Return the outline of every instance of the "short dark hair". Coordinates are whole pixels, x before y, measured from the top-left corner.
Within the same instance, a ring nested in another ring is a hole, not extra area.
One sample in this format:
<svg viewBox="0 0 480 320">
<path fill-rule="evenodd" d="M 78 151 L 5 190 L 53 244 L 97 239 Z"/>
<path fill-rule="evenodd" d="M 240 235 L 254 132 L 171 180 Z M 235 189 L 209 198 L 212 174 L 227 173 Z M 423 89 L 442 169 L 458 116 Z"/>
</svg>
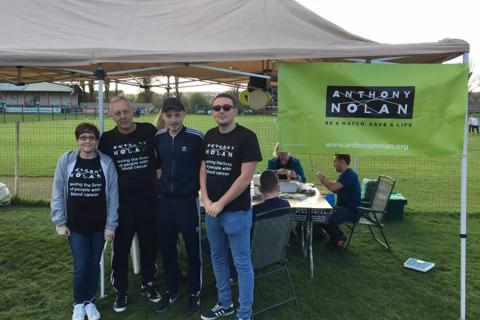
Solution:
<svg viewBox="0 0 480 320">
<path fill-rule="evenodd" d="M 350 163 L 350 155 L 348 154 L 335 154 L 335 156 L 337 160 L 341 160 L 345 161 L 345 162 L 348 166 Z"/>
<path fill-rule="evenodd" d="M 234 97 L 230 94 L 226 92 L 222 92 L 224 93 L 221 93 L 217 95 L 212 99 L 212 103 L 218 98 L 227 98 L 231 100 L 232 100 L 233 104 L 233 107 L 236 107 L 236 101 Z"/>
<path fill-rule="evenodd" d="M 85 133 L 90 133 L 94 135 L 95 135 L 96 139 L 98 140 L 100 136 L 100 133 L 98 129 L 94 124 L 90 123 L 82 122 L 84 123 L 81 123 L 76 127 L 75 132 L 76 139 L 78 140 L 80 136 L 81 135 Z"/>
<path fill-rule="evenodd" d="M 279 185 L 279 181 L 275 171 L 270 170 L 266 170 L 261 174 L 260 178 L 260 182 L 259 191 L 263 193 L 269 193 L 273 192 L 278 191 Z"/>
</svg>

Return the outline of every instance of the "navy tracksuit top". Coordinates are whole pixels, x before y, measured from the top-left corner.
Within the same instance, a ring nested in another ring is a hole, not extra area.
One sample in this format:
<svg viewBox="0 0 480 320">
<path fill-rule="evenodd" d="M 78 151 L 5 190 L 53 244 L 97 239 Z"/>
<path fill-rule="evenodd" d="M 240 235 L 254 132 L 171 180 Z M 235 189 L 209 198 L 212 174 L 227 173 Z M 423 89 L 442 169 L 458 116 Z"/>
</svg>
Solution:
<svg viewBox="0 0 480 320">
<path fill-rule="evenodd" d="M 160 194 L 162 198 L 166 198 L 174 202 L 188 201 L 198 197 L 199 185 L 199 172 L 204 150 L 204 135 L 199 131 L 189 128 L 183 127 L 179 133 L 173 137 L 169 134 L 168 129 L 162 129 L 157 132 L 155 136 L 155 146 L 160 169 L 161 169 L 160 188 Z"/>
</svg>

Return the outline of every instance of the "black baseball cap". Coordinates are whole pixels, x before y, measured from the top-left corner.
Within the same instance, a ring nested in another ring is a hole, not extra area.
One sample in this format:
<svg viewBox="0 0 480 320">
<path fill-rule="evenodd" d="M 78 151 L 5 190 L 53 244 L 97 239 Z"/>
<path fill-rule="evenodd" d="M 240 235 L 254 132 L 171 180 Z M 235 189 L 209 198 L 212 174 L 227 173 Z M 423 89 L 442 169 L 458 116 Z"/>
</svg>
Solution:
<svg viewBox="0 0 480 320">
<path fill-rule="evenodd" d="M 166 112 L 170 110 L 180 111 L 184 111 L 185 110 L 184 106 L 180 100 L 175 97 L 168 97 L 164 102 L 162 106 L 162 112 Z"/>
</svg>

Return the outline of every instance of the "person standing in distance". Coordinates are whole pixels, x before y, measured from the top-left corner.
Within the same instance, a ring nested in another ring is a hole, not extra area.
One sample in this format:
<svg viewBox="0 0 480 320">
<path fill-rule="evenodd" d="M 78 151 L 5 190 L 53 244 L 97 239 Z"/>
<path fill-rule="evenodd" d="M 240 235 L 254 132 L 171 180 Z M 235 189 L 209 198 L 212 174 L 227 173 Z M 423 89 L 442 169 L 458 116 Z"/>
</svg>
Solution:
<svg viewBox="0 0 480 320">
<path fill-rule="evenodd" d="M 101 137 L 98 148 L 113 159 L 117 170 L 119 190 L 119 225 L 116 231 L 113 245 L 111 282 L 117 292 L 117 296 L 114 306 L 116 312 L 126 311 L 127 306 L 128 284 L 128 259 L 133 238 L 136 232 L 139 240 L 141 272 L 142 280 L 141 293 L 151 301 L 156 302 L 160 301 L 160 296 L 153 286 L 153 280 L 156 269 L 155 263 L 156 251 L 154 232 L 154 213 L 156 201 L 156 157 L 154 147 L 154 137 L 157 129 L 151 124 L 133 122 L 133 108 L 125 97 L 115 97 L 111 102 L 110 114 L 117 126 L 113 129 L 104 133 Z"/>
<path fill-rule="evenodd" d="M 254 277 L 250 251 L 250 235 L 252 224 L 252 214 L 250 190 L 250 185 L 256 167 L 256 163 L 262 160 L 259 144 L 255 133 L 235 122 L 235 117 L 238 113 L 234 98 L 228 94 L 222 93 L 213 98 L 213 116 L 218 126 L 208 131 L 205 136 L 205 151 L 200 172 L 200 183 L 202 200 L 206 214 L 205 221 L 207 234 L 211 251 L 211 257 L 217 288 L 218 302 L 213 308 L 202 313 L 201 318 L 205 320 L 211 320 L 234 313 L 230 283 L 230 276 L 227 252 L 229 242 L 238 276 L 239 298 L 239 307 L 237 311 L 237 318 L 242 320 L 251 319 L 252 311 L 254 284 Z"/>
<path fill-rule="evenodd" d="M 181 101 L 174 97 L 169 97 L 164 101 L 160 116 L 164 120 L 165 128 L 158 131 L 155 137 L 155 144 L 160 171 L 160 195 L 156 215 L 156 229 L 161 250 L 166 281 L 166 292 L 156 306 L 156 312 L 162 312 L 179 300 L 179 281 L 177 255 L 177 242 L 179 231 L 182 235 L 188 258 L 188 272 L 189 294 L 187 310 L 190 315 L 198 313 L 200 304 L 199 295 L 201 287 L 201 267 L 199 230 L 200 216 L 198 199 L 199 183 L 199 171 L 204 150 L 203 133 L 184 126 L 185 109 Z"/>
</svg>

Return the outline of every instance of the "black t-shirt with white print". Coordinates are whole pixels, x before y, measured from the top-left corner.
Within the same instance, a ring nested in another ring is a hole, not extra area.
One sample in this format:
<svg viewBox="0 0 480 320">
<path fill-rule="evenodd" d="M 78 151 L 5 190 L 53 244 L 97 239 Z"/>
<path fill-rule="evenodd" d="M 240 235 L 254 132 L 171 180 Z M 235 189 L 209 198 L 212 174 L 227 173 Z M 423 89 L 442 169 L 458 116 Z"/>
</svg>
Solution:
<svg viewBox="0 0 480 320">
<path fill-rule="evenodd" d="M 207 132 L 205 136 L 205 152 L 203 160 L 205 161 L 207 174 L 206 184 L 210 200 L 214 202 L 221 198 L 241 174 L 241 164 L 247 162 L 258 162 L 262 160 L 261 152 L 257 138 L 254 132 L 244 127 L 237 124 L 233 130 L 224 134 L 220 132 L 218 127 L 212 129 Z M 249 210 L 251 203 L 250 188 L 247 187 L 239 196 L 226 205 L 222 212 L 230 211 Z"/>
<path fill-rule="evenodd" d="M 115 164 L 117 170 L 119 191 L 120 211 L 133 209 L 135 210 L 141 207 L 150 207 L 154 204 L 156 183 L 156 169 L 157 167 L 154 146 L 154 136 L 157 130 L 154 126 L 148 123 L 136 123 L 136 129 L 131 133 L 127 134 L 123 134 L 118 131 L 117 127 L 104 133 L 100 140 L 98 148 L 112 158 Z"/>
<path fill-rule="evenodd" d="M 67 216 L 67 226 L 72 230 L 81 233 L 87 234 L 104 230 L 106 222 L 106 202 L 105 187 L 106 183 L 105 176 L 101 167 L 99 155 L 93 159 L 85 159 L 78 157 L 74 168 L 68 178 Z"/>
</svg>

